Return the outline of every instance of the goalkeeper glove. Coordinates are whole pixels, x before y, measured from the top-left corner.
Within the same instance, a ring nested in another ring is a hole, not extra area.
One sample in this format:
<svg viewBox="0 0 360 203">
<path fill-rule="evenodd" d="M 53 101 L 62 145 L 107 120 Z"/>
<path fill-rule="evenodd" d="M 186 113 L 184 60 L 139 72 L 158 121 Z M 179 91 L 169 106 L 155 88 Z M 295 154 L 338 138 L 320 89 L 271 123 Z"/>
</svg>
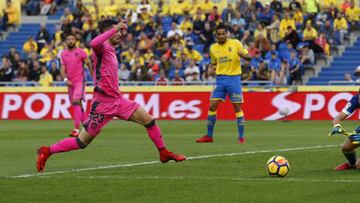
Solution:
<svg viewBox="0 0 360 203">
<path fill-rule="evenodd" d="M 328 135 L 328 136 L 332 136 L 332 135 L 345 132 L 345 131 L 341 125 L 342 124 L 338 124 L 334 125 L 333 129 L 332 129 Z"/>
</svg>

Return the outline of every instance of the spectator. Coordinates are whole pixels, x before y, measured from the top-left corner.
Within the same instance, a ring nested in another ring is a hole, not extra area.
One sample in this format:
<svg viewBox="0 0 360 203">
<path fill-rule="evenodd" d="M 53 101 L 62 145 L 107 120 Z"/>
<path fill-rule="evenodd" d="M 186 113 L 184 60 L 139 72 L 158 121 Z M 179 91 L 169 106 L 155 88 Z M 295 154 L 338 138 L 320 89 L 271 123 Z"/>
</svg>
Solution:
<svg viewBox="0 0 360 203">
<path fill-rule="evenodd" d="M 203 70 L 202 80 L 206 82 L 214 82 L 215 80 L 215 73 L 210 71 L 212 66 L 212 65 L 210 62 L 207 66 L 206 64 L 206 67 L 204 71 Z"/>
<path fill-rule="evenodd" d="M 344 2 L 341 6 L 342 12 L 345 13 L 346 13 L 347 9 L 349 9 L 351 6 L 350 0 L 344 0 Z"/>
<path fill-rule="evenodd" d="M 314 53 L 312 49 L 310 49 L 308 45 L 305 45 L 302 51 L 301 56 L 301 64 L 306 64 L 313 65 L 315 61 L 315 57 Z"/>
<path fill-rule="evenodd" d="M 2 23 L 4 32 L 5 31 L 7 31 L 7 27 L 10 26 L 15 26 L 19 19 L 19 14 L 15 6 L 11 1 L 12 0 L 7 0 L 6 2 L 6 6 L 4 10 L 3 11 L 3 16 Z"/>
<path fill-rule="evenodd" d="M 14 80 L 14 81 L 19 82 L 26 82 L 28 81 L 29 71 L 28 66 L 26 62 L 26 61 L 21 60 L 23 61 L 20 61 L 19 64 L 19 68 L 15 79 Z"/>
<path fill-rule="evenodd" d="M 262 56 L 261 58 L 261 53 L 260 51 L 256 51 L 255 54 L 255 56 L 251 59 L 250 64 L 252 69 L 258 69 L 260 62 L 263 61 Z"/>
<path fill-rule="evenodd" d="M 300 60 L 296 57 L 297 54 L 295 50 L 291 50 L 291 55 L 288 63 L 289 65 L 289 76 L 288 85 L 301 84 L 302 82 L 301 65 L 301 64 Z"/>
<path fill-rule="evenodd" d="M 41 74 L 39 78 L 39 82 L 40 86 L 48 87 L 52 85 L 53 81 L 53 78 L 51 74 L 49 73 L 45 64 L 42 64 L 41 67 Z"/>
<path fill-rule="evenodd" d="M 176 34 L 177 34 L 181 37 L 183 36 L 183 32 L 180 30 L 175 22 L 174 21 L 171 25 L 171 29 L 167 34 L 168 41 L 169 40 L 173 40 Z"/>
<path fill-rule="evenodd" d="M 344 76 L 344 80 L 348 82 L 354 82 L 354 81 L 351 74 L 347 73 L 345 73 Z"/>
<path fill-rule="evenodd" d="M 157 62 L 155 57 L 153 55 L 150 59 L 148 66 L 147 65 L 149 77 L 153 80 L 159 76 L 160 68 L 158 62 Z"/>
<path fill-rule="evenodd" d="M 254 79 L 254 75 L 256 75 L 256 71 L 254 68 L 253 70 L 250 64 L 250 61 L 244 60 L 241 65 L 242 70 L 241 79 L 243 81 L 248 81 Z"/>
<path fill-rule="evenodd" d="M 262 3 L 256 0 L 251 0 L 250 7 L 250 9 L 254 11 L 261 12 L 264 8 L 262 4 L 260 4 Z"/>
<path fill-rule="evenodd" d="M 317 0 L 303 0 L 304 9 L 303 7 L 304 12 L 309 14 L 313 15 L 317 13 L 318 13 L 318 5 Z"/>
<path fill-rule="evenodd" d="M 29 81 L 36 82 L 38 82 L 40 78 L 40 76 L 42 73 L 39 62 L 38 61 L 34 61 L 33 64 L 32 70 L 31 68 L 30 70 L 29 77 Z"/>
<path fill-rule="evenodd" d="M 198 66 L 196 66 L 195 61 L 196 60 L 190 60 L 189 66 L 185 69 L 185 78 L 187 82 L 199 81 L 200 77 L 199 79 L 200 74 L 200 70 Z"/>
<path fill-rule="evenodd" d="M 295 23 L 296 28 L 298 29 L 302 29 L 303 25 L 304 18 L 300 8 L 297 8 L 295 11 L 294 16 L 293 14 L 293 19 Z"/>
<path fill-rule="evenodd" d="M 25 10 L 27 15 L 38 15 L 40 12 L 40 0 L 29 0 L 25 5 Z"/>
<path fill-rule="evenodd" d="M 354 27 L 359 24 L 360 18 L 360 8 L 357 6 L 355 6 L 355 1 L 353 0 L 351 0 L 350 5 L 350 6 L 346 11 L 346 16 L 348 20 L 352 25 L 352 27 Z"/>
<path fill-rule="evenodd" d="M 120 64 L 119 74 L 118 72 L 119 76 L 119 80 L 122 81 L 128 81 L 130 76 L 130 71 L 127 69 L 125 64 L 123 63 Z"/>
<path fill-rule="evenodd" d="M 43 15 L 53 14 L 55 10 L 56 6 L 56 2 L 55 4 L 54 0 L 42 0 L 40 4 L 40 14 Z"/>
<path fill-rule="evenodd" d="M 331 4 L 328 10 L 328 12 L 326 12 L 327 18 L 327 20 L 329 20 L 333 21 L 336 17 L 339 12 L 339 11 L 336 6 L 335 4 Z"/>
<path fill-rule="evenodd" d="M 296 11 L 296 9 L 298 9 L 302 10 L 302 8 L 300 2 L 297 0 L 292 0 L 290 4 L 289 5 L 289 10 L 292 11 Z"/>
<path fill-rule="evenodd" d="M 200 62 L 203 58 L 201 54 L 196 50 L 195 50 L 193 46 L 194 46 L 194 42 L 191 39 L 186 41 L 186 46 L 184 50 L 184 52 L 188 58 L 188 59 L 193 60 L 197 63 L 201 63 Z"/>
<path fill-rule="evenodd" d="M 290 18 L 290 14 L 287 12 L 285 12 L 284 17 L 281 21 L 280 23 L 280 27 L 279 34 L 280 39 L 283 39 L 285 36 L 289 26 L 294 30 L 296 30 L 295 22 L 294 20 Z"/>
<path fill-rule="evenodd" d="M 197 12 L 196 11 L 196 15 L 195 18 L 193 22 L 193 30 L 195 34 L 200 35 L 202 32 L 204 28 L 205 23 L 202 18 L 202 15 L 201 10 Z"/>
<path fill-rule="evenodd" d="M 264 30 L 264 25 L 261 23 L 260 22 L 257 26 L 257 28 L 254 33 L 254 37 L 256 41 L 259 37 L 259 35 L 262 35 L 263 38 L 267 38 L 267 33 L 265 28 Z"/>
<path fill-rule="evenodd" d="M 32 36 L 31 35 L 25 43 L 24 42 L 23 49 L 24 53 L 29 54 L 32 52 L 37 52 L 38 50 L 38 46 L 36 42 L 34 40 Z"/>
<path fill-rule="evenodd" d="M 268 62 L 272 59 L 272 55 L 275 54 L 278 59 L 279 57 L 279 51 L 278 53 L 276 44 L 272 43 L 270 46 L 270 51 L 269 51 L 265 54 L 265 58 L 264 56 L 266 62 Z"/>
<path fill-rule="evenodd" d="M 319 1 L 320 6 L 319 4 L 320 10 L 322 12 L 326 11 L 331 7 L 329 6 L 334 5 L 336 4 L 336 0 L 322 0 L 324 1 Z"/>
<path fill-rule="evenodd" d="M 281 2 L 277 0 L 273 0 L 270 5 L 270 8 L 276 12 L 277 13 L 282 13 L 283 11 L 283 9 L 282 2 Z"/>
<path fill-rule="evenodd" d="M 234 32 L 235 36 L 239 36 L 236 38 L 240 38 L 240 36 L 242 36 L 246 23 L 245 19 L 243 18 L 242 17 L 240 12 L 236 12 L 235 16 L 236 17 L 231 20 L 230 25 L 232 32 Z"/>
<path fill-rule="evenodd" d="M 183 33 L 190 29 L 191 30 L 193 30 L 193 23 L 191 21 L 190 15 L 185 15 L 184 21 L 181 22 L 180 27 L 180 28 Z"/>
<path fill-rule="evenodd" d="M 294 28 L 290 26 L 287 28 L 287 32 L 285 36 L 284 41 L 285 41 L 292 44 L 293 47 L 297 47 L 297 46 L 301 40 L 296 31 L 296 30 L 292 29 Z"/>
<path fill-rule="evenodd" d="M 332 25 L 330 20 L 326 20 L 325 23 L 324 27 L 323 25 L 322 28 L 319 30 L 324 33 L 326 38 L 332 41 L 329 42 L 333 41 L 334 30 L 333 25 Z"/>
<path fill-rule="evenodd" d="M 36 38 L 38 46 L 38 49 L 41 50 L 45 45 L 45 44 L 50 42 L 50 35 L 46 28 L 46 24 L 42 22 L 41 27 L 37 34 Z"/>
<path fill-rule="evenodd" d="M 56 62 L 54 61 L 52 62 L 51 62 L 50 66 L 50 70 L 48 67 L 49 72 L 52 76 L 53 80 L 58 81 L 63 81 L 63 79 L 61 77 L 59 69 L 57 66 Z"/>
<path fill-rule="evenodd" d="M 221 17 L 223 23 L 226 23 L 224 24 L 229 25 L 233 18 L 234 20 L 235 16 L 235 11 L 232 4 L 230 3 L 228 3 L 227 6 L 227 8 L 223 10 Z"/>
<path fill-rule="evenodd" d="M 74 18 L 74 17 L 71 12 L 70 9 L 71 8 L 65 8 L 64 10 L 64 14 L 61 18 L 61 20 L 66 20 L 69 24 L 73 22 Z M 68 32 L 63 31 L 66 33 Z"/>
<path fill-rule="evenodd" d="M 174 78 L 171 80 L 171 84 L 177 86 L 181 86 L 185 84 L 185 80 L 180 76 L 180 72 L 179 70 L 175 70 L 174 74 Z"/>
<path fill-rule="evenodd" d="M 14 75 L 12 67 L 10 63 L 10 61 L 7 57 L 3 57 L 2 60 L 2 64 L 0 68 L 0 81 L 3 82 L 11 82 L 14 76 L 13 73 Z"/>
<path fill-rule="evenodd" d="M 204 29 L 200 35 L 200 37 L 202 41 L 205 45 L 204 46 L 204 52 L 208 52 L 210 48 L 211 44 L 213 44 L 215 41 L 215 37 L 213 33 L 213 31 L 211 27 L 209 22 L 206 22 L 204 26 Z"/>
<path fill-rule="evenodd" d="M 265 55 L 270 49 L 270 41 L 266 38 L 267 37 L 260 34 L 256 40 L 255 43 L 255 47 L 259 49 L 260 50 L 262 55 Z"/>
<path fill-rule="evenodd" d="M 268 67 L 271 72 L 271 80 L 273 83 L 274 84 L 279 84 L 280 82 L 280 77 L 282 69 L 281 61 L 280 60 L 277 56 L 275 52 L 273 52 L 270 60 L 268 64 Z"/>
<path fill-rule="evenodd" d="M 319 37 L 315 40 L 315 44 L 316 44 L 321 47 L 325 55 L 329 56 L 330 54 L 330 46 L 327 41 L 327 39 L 325 35 L 325 33 L 320 33 Z"/>
<path fill-rule="evenodd" d="M 257 70 L 256 76 L 256 80 L 265 81 L 269 81 L 270 79 L 270 73 L 263 60 L 262 59 L 259 63 L 259 66 Z"/>
<path fill-rule="evenodd" d="M 345 34 L 347 34 L 348 33 L 347 28 L 348 30 L 348 25 L 346 19 L 341 15 L 343 14 L 339 13 L 338 12 L 337 17 L 334 21 L 334 30 L 339 32 L 340 37 L 339 41 L 340 39 L 340 44 L 344 44 L 344 38 Z"/>
<path fill-rule="evenodd" d="M 272 19 L 272 20 L 271 24 L 266 27 L 268 33 L 270 33 L 270 38 L 272 42 L 276 43 L 280 40 L 279 37 L 279 31 L 280 21 L 278 17 L 278 15 L 274 15 Z"/>
<path fill-rule="evenodd" d="M 10 50 L 8 54 L 8 57 L 12 65 L 13 64 L 15 63 L 15 55 L 18 54 L 19 54 L 16 49 L 15 47 L 10 47 Z"/>
<path fill-rule="evenodd" d="M 257 54 L 255 53 L 260 53 L 260 50 L 256 47 L 254 42 L 251 42 L 249 45 L 248 52 L 251 57 L 253 57 Z"/>
<path fill-rule="evenodd" d="M 160 86 L 164 86 L 168 85 L 169 81 L 166 76 L 166 74 L 164 70 L 160 70 L 160 77 L 155 80 L 155 85 Z"/>
<path fill-rule="evenodd" d="M 316 30 L 312 27 L 311 22 L 312 21 L 308 21 L 306 24 L 306 27 L 303 33 L 303 41 L 314 41 L 318 36 L 318 34 Z"/>
<path fill-rule="evenodd" d="M 203 11 L 206 16 L 207 19 L 208 17 L 211 13 L 212 9 L 213 9 L 214 5 L 210 0 L 205 0 L 200 6 L 202 11 Z"/>
<path fill-rule="evenodd" d="M 218 8 L 217 6 L 213 6 L 212 10 L 209 16 L 208 17 L 208 21 L 212 23 L 213 24 L 219 24 L 221 21 L 221 17 L 218 12 Z"/>
<path fill-rule="evenodd" d="M 238 0 L 240 1 L 236 1 L 236 10 L 240 13 L 244 13 L 244 14 L 248 12 L 249 6 L 248 2 L 246 1 L 248 0 Z"/>
</svg>

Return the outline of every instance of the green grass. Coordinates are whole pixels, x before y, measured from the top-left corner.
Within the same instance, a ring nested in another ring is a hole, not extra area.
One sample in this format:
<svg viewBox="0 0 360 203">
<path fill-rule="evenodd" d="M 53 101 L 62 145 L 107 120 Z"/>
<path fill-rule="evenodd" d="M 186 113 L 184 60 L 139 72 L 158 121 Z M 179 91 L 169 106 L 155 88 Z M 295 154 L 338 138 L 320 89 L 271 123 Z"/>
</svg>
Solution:
<svg viewBox="0 0 360 203">
<path fill-rule="evenodd" d="M 188 160 L 181 163 L 153 164 L 86 171 L 70 172 L 68 170 L 153 161 L 158 160 L 158 153 L 142 127 L 135 124 L 119 121 L 112 121 L 87 149 L 68 153 L 58 154 L 50 158 L 45 172 L 68 171 L 62 174 L 52 174 L 22 178 L 12 178 L 10 177 L 26 174 L 35 174 L 36 148 L 42 145 L 49 145 L 65 137 L 72 127 L 71 121 L 0 121 L 0 202 L 198 202 L 349 202 L 359 200 L 360 172 L 354 171 L 335 172 L 332 168 L 345 161 L 338 146 L 278 152 L 264 152 Z M 284 123 L 280 122 L 246 122 L 247 143 L 240 145 L 236 142 L 237 134 L 235 122 L 218 122 L 215 131 L 215 142 L 210 144 L 197 144 L 193 141 L 204 133 L 205 121 L 159 121 L 168 148 L 174 151 L 183 153 L 189 157 L 194 157 L 203 155 L 235 153 L 332 145 L 338 145 L 344 141 L 344 136 L 329 137 L 325 136 L 331 128 L 331 122 L 305 121 Z M 272 155 L 283 155 L 289 160 L 291 167 L 289 175 L 284 178 L 270 178 L 265 171 L 265 163 Z M 348 129 L 355 128 L 357 123 L 348 121 L 344 127 Z"/>
</svg>

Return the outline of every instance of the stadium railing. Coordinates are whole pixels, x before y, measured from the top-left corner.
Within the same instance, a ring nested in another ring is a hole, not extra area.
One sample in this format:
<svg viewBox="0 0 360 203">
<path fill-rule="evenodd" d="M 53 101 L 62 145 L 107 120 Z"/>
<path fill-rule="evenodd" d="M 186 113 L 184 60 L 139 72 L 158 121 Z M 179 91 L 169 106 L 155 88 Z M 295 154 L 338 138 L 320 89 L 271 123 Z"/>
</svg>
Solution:
<svg viewBox="0 0 360 203">
<path fill-rule="evenodd" d="M 155 86 L 158 84 L 154 81 L 119 81 L 120 86 Z M 37 82 L 0 82 L 0 86 L 11 87 L 17 87 L 21 86 L 26 87 L 26 86 L 33 87 L 39 86 L 41 85 Z M 244 81 L 243 80 L 242 85 L 251 86 L 277 86 L 279 85 L 275 85 L 270 81 Z M 207 86 L 213 85 L 216 83 L 213 81 L 198 81 L 188 82 L 184 81 L 182 85 L 187 85 L 192 86 L 190 85 Z M 52 86 L 66 86 L 64 82 L 60 81 L 61 82 L 52 82 Z M 174 86 L 179 85 L 179 82 L 167 82 L 168 87 L 169 86 Z M 94 83 L 91 81 L 87 81 L 85 86 L 94 86 Z"/>
<path fill-rule="evenodd" d="M 328 85 L 359 85 L 360 83 L 356 81 L 330 81 L 329 80 Z"/>
</svg>

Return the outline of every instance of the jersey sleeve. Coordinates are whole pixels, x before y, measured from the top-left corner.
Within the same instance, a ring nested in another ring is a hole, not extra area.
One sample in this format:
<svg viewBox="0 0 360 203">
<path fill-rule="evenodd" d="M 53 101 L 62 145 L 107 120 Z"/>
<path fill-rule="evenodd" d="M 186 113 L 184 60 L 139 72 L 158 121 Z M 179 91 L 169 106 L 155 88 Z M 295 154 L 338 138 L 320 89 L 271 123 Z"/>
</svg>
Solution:
<svg viewBox="0 0 360 203">
<path fill-rule="evenodd" d="M 240 53 L 243 55 L 247 55 L 248 53 L 247 49 L 245 48 L 244 47 L 240 41 L 236 40 L 238 51 Z"/>
<path fill-rule="evenodd" d="M 80 54 L 82 59 L 84 60 L 88 57 L 87 56 L 86 52 L 82 49 L 80 49 Z"/>
<path fill-rule="evenodd" d="M 215 56 L 213 52 L 214 51 L 214 47 L 213 44 L 210 48 L 210 53 L 211 63 L 213 64 L 217 64 L 217 61 Z"/>
<path fill-rule="evenodd" d="M 349 102 L 348 100 L 348 102 L 344 108 L 343 108 L 342 112 L 347 115 L 349 116 L 350 115 L 356 111 L 356 109 L 358 109 L 360 107 L 359 100 L 360 95 L 358 94 L 354 96 L 353 96 Z"/>
</svg>

